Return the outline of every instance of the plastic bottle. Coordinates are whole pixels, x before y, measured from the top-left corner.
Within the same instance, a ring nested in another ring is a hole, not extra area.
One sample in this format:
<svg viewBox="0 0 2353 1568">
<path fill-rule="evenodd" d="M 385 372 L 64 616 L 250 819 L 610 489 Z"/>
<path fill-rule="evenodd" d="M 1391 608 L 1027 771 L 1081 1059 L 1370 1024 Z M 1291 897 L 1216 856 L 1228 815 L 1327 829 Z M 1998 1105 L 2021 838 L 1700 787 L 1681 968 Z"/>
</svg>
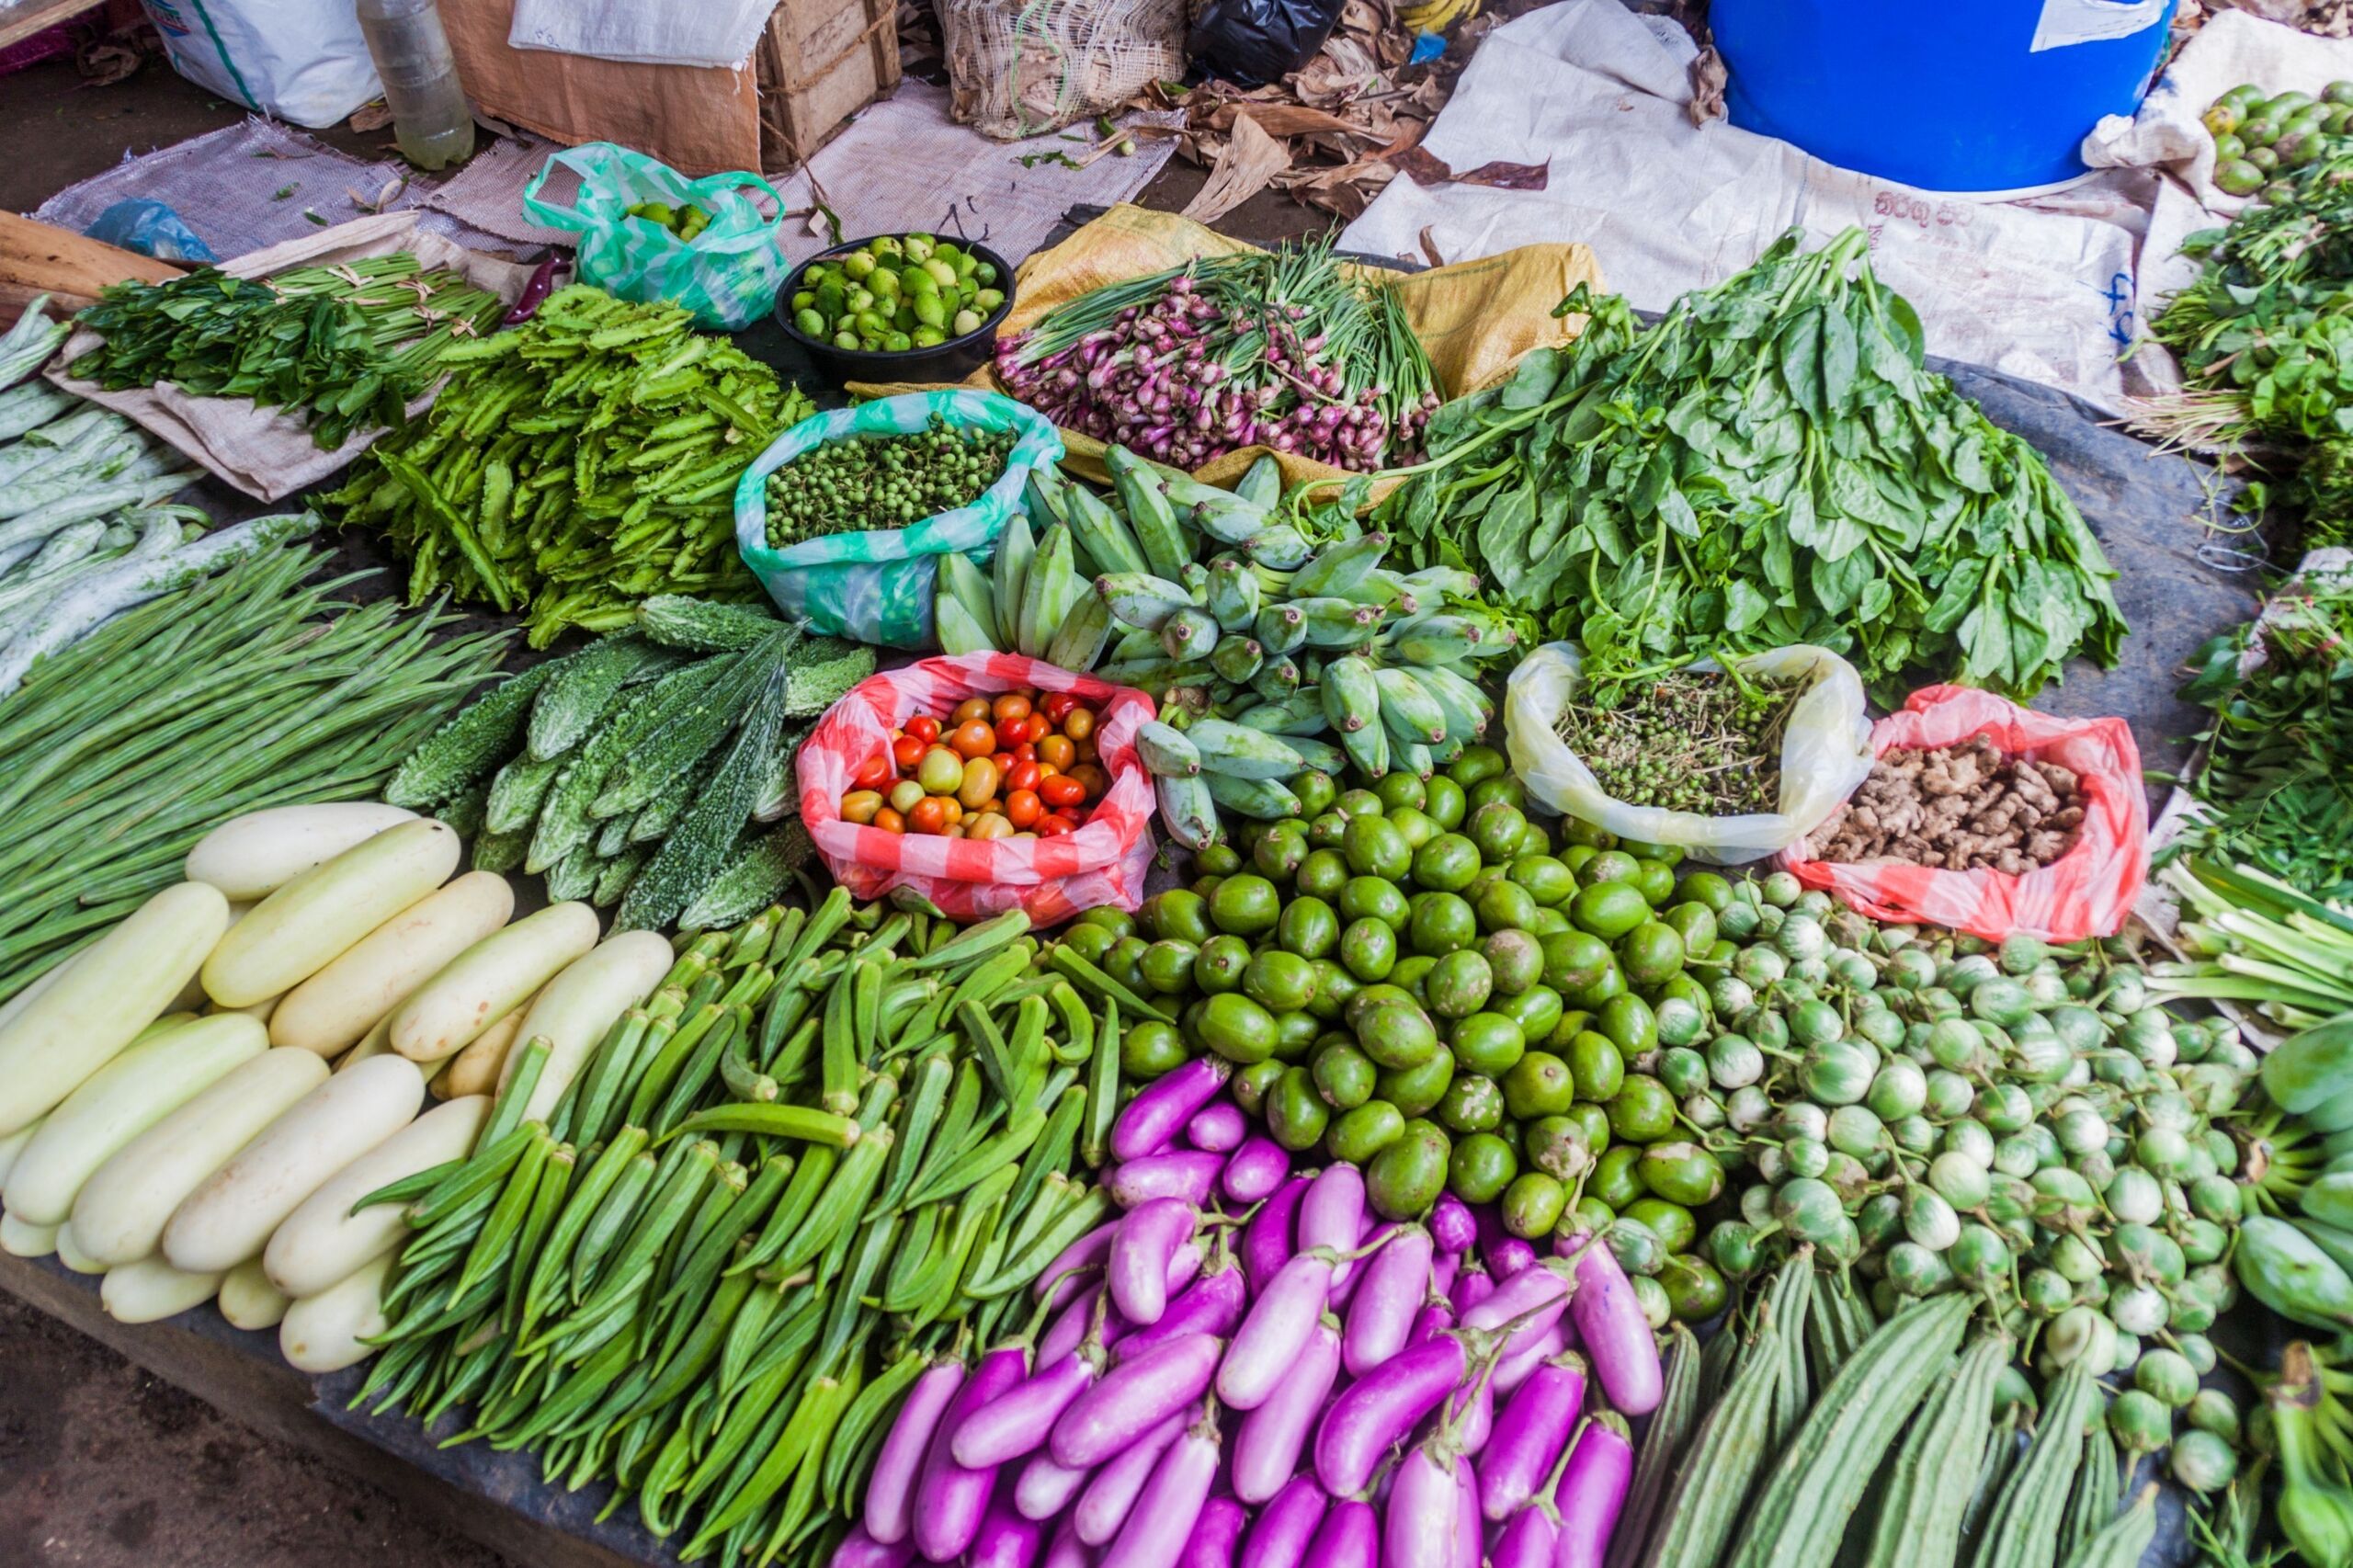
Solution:
<svg viewBox="0 0 2353 1568">
<path fill-rule="evenodd" d="M 474 124 L 460 85 L 446 33 L 434 0 L 357 0 L 358 19 L 381 79 L 392 117 L 397 149 L 412 165 L 429 172 L 468 158 L 474 146 Z"/>
</svg>

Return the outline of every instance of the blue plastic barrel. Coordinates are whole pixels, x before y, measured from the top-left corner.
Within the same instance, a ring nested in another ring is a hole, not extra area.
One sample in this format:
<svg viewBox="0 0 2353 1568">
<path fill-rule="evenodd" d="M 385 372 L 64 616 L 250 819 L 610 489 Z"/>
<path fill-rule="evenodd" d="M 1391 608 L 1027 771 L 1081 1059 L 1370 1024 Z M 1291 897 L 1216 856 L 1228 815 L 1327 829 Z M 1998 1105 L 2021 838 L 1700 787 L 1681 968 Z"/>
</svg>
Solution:
<svg viewBox="0 0 2353 1568">
<path fill-rule="evenodd" d="M 2102 116 L 2134 112 L 2165 49 L 2173 0 L 1713 0 L 1710 23 L 1729 72 L 1727 97 L 1731 120 L 1746 130 L 1785 140 L 1835 165 L 1938 192 L 2014 190 L 2056 184 L 2082 174 L 2079 144 Z"/>
</svg>

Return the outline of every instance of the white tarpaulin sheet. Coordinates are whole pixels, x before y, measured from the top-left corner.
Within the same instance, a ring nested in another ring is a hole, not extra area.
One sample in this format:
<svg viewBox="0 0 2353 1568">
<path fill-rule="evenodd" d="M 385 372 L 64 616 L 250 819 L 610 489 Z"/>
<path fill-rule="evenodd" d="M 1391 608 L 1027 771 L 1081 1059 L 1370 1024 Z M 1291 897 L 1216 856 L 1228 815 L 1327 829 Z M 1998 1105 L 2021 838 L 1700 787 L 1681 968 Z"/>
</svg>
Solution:
<svg viewBox="0 0 2353 1568">
<path fill-rule="evenodd" d="M 2211 196 L 2211 144 L 2197 117 L 2223 88 L 2250 78 L 2275 91 L 2353 76 L 2353 43 L 2323 40 L 2235 12 L 2222 12 L 2180 54 L 2138 119 L 2104 121 L 2086 153 L 2107 168 L 2057 192 L 2007 201 L 1930 193 L 1824 164 L 1789 144 L 1718 121 L 1695 129 L 1686 114 L 1692 41 L 1670 23 L 1632 15 L 1615 0 L 1562 0 L 1487 36 L 1423 144 L 1458 170 L 1494 161 L 1550 164 L 1547 189 L 1525 192 L 1395 179 L 1342 236 L 1344 248 L 1405 258 L 1462 260 L 1539 241 L 1580 240 L 1595 247 L 1610 287 L 1653 311 L 1740 269 L 1786 228 L 1802 226 L 1818 244 L 1858 223 L 1871 233 L 1873 267 L 1918 309 L 1932 352 L 2062 388 L 2109 410 L 2177 383 L 2169 360 L 2148 348 L 2123 359 L 2142 311 L 2188 276 L 2174 255 L 2181 234 L 2219 221 L 2159 165 Z"/>
</svg>

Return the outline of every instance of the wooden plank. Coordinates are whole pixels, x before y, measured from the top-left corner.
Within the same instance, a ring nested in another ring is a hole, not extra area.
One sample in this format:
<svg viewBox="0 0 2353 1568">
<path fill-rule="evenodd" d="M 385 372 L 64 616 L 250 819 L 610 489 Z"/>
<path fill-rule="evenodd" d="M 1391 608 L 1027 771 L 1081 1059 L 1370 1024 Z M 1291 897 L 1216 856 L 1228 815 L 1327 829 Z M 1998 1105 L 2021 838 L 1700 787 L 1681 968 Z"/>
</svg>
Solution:
<svg viewBox="0 0 2353 1568">
<path fill-rule="evenodd" d="M 608 1494 L 601 1486 L 574 1495 L 540 1483 L 538 1463 L 526 1454 L 495 1454 L 479 1443 L 439 1451 L 433 1435 L 404 1417 L 372 1417 L 343 1408 L 361 1381 L 359 1369 L 319 1379 L 299 1372 L 279 1358 L 275 1334 L 235 1330 L 209 1305 L 160 1324 L 126 1326 L 105 1314 L 95 1278 L 74 1275 L 51 1259 L 28 1260 L 0 1254 L 0 1288 L 266 1436 L 292 1445 L 392 1494 L 399 1503 L 505 1556 L 519 1568 L 637 1568 L 671 1562 L 659 1542 L 631 1523 L 594 1524 L 593 1513 Z"/>
<path fill-rule="evenodd" d="M 104 287 L 131 278 L 160 283 L 182 275 L 181 267 L 91 239 L 68 230 L 10 212 L 0 211 L 0 327 L 13 324 L 31 297 L 44 292 L 52 296 L 53 314 L 80 309 L 94 301 Z"/>
<path fill-rule="evenodd" d="M 85 12 L 99 8 L 105 0 L 29 0 L 29 4 L 0 11 L 0 49 L 5 49 Z"/>
</svg>

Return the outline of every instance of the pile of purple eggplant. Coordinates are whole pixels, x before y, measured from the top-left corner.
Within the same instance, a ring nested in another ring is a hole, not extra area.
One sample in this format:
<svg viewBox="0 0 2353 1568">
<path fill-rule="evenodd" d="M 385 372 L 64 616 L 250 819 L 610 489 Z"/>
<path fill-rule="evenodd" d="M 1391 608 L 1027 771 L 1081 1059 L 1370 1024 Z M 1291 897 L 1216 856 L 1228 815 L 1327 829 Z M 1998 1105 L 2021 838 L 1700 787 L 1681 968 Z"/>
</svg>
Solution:
<svg viewBox="0 0 2353 1568">
<path fill-rule="evenodd" d="M 832 1558 L 834 1568 L 894 1568 L 921 1562 L 998 1568 L 1601 1568 L 1635 1461 L 1626 1421 L 1660 1403 L 1661 1358 L 1638 1301 L 1607 1245 L 1564 1235 L 1549 1257 L 1449 1196 L 1420 1223 L 1374 1223 L 1356 1166 L 1294 1173 L 1225 1096 L 1222 1065 L 1206 1058 L 1154 1081 L 1123 1109 L 1111 1132 L 1109 1186 L 1125 1212 L 1074 1243 L 1040 1276 L 1032 1330 L 978 1357 L 946 1358 L 915 1380 L 880 1452 L 858 1525 Z"/>
</svg>

